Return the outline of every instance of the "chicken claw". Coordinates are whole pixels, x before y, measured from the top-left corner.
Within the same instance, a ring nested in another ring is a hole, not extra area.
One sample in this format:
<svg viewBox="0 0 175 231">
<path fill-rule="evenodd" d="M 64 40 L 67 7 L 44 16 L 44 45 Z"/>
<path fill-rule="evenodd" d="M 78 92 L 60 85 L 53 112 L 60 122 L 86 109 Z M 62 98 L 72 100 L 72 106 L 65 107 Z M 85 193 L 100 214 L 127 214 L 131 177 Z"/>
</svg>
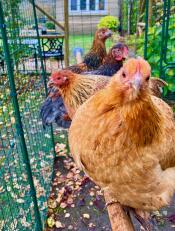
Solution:
<svg viewBox="0 0 175 231">
<path fill-rule="evenodd" d="M 133 216 L 138 221 L 145 231 L 158 231 L 158 230 L 157 226 L 155 222 L 150 215 L 149 212 L 136 209 L 130 208 L 131 207 L 126 207 L 126 211 L 128 212 L 130 217 L 131 217 L 132 220 Z"/>
<path fill-rule="evenodd" d="M 113 199 L 105 203 L 105 208 L 107 208 L 107 207 L 116 203 L 120 203 L 116 200 L 113 200 Z"/>
</svg>

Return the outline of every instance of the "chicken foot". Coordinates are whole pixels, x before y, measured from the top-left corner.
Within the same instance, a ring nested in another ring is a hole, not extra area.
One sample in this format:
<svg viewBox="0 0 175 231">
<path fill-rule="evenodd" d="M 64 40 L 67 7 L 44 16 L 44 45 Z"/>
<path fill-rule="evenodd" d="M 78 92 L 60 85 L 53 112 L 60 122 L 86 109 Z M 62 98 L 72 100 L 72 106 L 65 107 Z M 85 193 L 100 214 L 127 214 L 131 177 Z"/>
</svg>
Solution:
<svg viewBox="0 0 175 231">
<path fill-rule="evenodd" d="M 144 229 L 146 231 L 153 231 L 151 222 L 150 223 L 148 216 L 147 218 L 142 214 L 139 213 L 141 212 L 136 212 L 138 211 L 134 209 L 129 207 L 126 207 L 126 210 L 129 214 L 132 219 L 133 217 L 136 218 L 136 219 Z"/>
<path fill-rule="evenodd" d="M 158 228 L 154 219 L 151 217 L 149 212 L 140 210 L 138 209 L 134 209 L 130 207 L 125 207 L 127 213 L 128 211 L 130 218 L 131 216 L 131 220 L 134 217 L 140 224 L 144 229 L 146 231 L 158 231 Z"/>
</svg>

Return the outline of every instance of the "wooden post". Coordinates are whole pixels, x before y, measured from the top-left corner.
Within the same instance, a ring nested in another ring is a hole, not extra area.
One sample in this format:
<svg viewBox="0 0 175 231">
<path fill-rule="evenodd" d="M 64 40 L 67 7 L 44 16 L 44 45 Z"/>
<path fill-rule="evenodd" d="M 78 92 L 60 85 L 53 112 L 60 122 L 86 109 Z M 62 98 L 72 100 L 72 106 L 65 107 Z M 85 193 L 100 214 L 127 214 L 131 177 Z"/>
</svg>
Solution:
<svg viewBox="0 0 175 231">
<path fill-rule="evenodd" d="M 120 203 L 116 203 L 112 204 L 107 206 L 109 207 L 107 207 L 110 220 L 111 224 L 112 231 L 133 231 L 135 230 L 132 223 L 130 218 L 127 215 L 123 209 Z M 107 202 L 111 199 L 107 192 L 104 192 L 105 201 Z"/>
<path fill-rule="evenodd" d="M 68 0 L 64 0 L 64 17 L 65 25 L 64 23 L 65 35 L 65 54 L 64 58 L 65 62 L 65 67 L 68 67 L 69 65 L 69 17 L 68 8 L 69 10 L 68 4 Z"/>
<path fill-rule="evenodd" d="M 38 5 L 35 3 L 34 4 L 37 9 L 38 10 L 46 16 L 48 17 L 46 18 L 48 18 L 53 22 L 60 28 L 64 31 L 65 30 L 63 25 L 60 23 L 49 14 Z M 31 0 L 28 1 L 33 2 Z"/>
<path fill-rule="evenodd" d="M 148 15 L 148 24 L 150 27 L 152 23 L 152 19 L 153 9 L 152 11 L 153 4 L 153 0 L 149 0 L 149 4 Z"/>
</svg>

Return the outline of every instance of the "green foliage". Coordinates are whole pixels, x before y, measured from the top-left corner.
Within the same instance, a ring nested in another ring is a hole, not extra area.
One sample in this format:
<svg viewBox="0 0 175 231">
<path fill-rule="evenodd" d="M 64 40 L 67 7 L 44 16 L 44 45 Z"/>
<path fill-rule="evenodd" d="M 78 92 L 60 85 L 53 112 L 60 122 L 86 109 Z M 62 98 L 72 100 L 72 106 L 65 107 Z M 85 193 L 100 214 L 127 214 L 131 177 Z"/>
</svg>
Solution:
<svg viewBox="0 0 175 231">
<path fill-rule="evenodd" d="M 55 28 L 55 24 L 53 22 L 49 21 L 47 22 L 46 23 L 46 28 L 50 30 L 54 30 Z"/>
<path fill-rule="evenodd" d="M 117 30 L 119 25 L 119 21 L 117 17 L 111 16 L 104 16 L 106 17 L 102 17 L 100 20 L 99 24 L 96 26 L 99 28 L 103 28 L 103 27 L 111 29 L 112 31 L 116 31 Z"/>
<path fill-rule="evenodd" d="M 9 40 L 9 45 L 11 56 L 13 60 L 13 64 L 15 65 L 17 71 L 19 68 L 19 63 L 21 62 L 21 58 L 27 56 L 25 55 L 31 53 L 31 49 L 26 45 L 22 44 L 22 40 L 20 36 L 20 31 L 23 27 L 23 19 L 21 16 L 20 5 L 22 1 L 23 0 L 11 0 L 7 1 L 3 0 L 4 13 L 6 25 L 7 32 Z"/>
<path fill-rule="evenodd" d="M 154 26 L 149 28 L 148 35 L 147 57 L 148 60 L 151 65 L 152 69 L 152 76 L 160 77 L 164 77 L 166 81 L 168 84 L 168 90 L 175 92 L 175 77 L 174 79 L 175 73 L 174 68 L 172 68 L 164 69 L 163 72 L 160 72 L 160 64 L 162 56 L 165 55 L 165 51 L 162 55 L 161 53 L 162 39 L 162 25 L 158 24 Z M 166 61 L 169 63 L 174 63 L 174 59 L 175 47 L 172 45 L 175 44 L 175 33 L 174 35 L 175 27 L 175 19 L 174 17 L 170 17 L 168 35 L 166 39 L 167 40 L 166 57 Z M 144 50 L 144 33 L 137 41 L 137 54 L 141 56 L 143 56 Z M 166 65 L 163 61 L 163 66 L 167 66 Z M 159 75 L 161 74 L 162 76 Z"/>
<path fill-rule="evenodd" d="M 123 32 L 127 32 L 128 30 L 128 24 L 130 29 L 129 34 L 134 34 L 136 32 L 136 28 L 138 13 L 138 1 L 131 1 L 125 0 L 121 2 L 122 6 L 121 4 L 122 10 L 122 30 Z M 129 16 L 128 14 L 129 12 Z"/>
</svg>

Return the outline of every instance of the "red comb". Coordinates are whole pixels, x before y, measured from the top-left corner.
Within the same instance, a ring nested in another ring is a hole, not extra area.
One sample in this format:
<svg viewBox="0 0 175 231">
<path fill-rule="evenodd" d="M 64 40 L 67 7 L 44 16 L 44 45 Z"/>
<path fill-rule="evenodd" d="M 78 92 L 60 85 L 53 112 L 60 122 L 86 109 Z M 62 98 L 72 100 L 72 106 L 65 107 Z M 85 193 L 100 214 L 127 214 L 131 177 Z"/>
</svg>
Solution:
<svg viewBox="0 0 175 231">
<path fill-rule="evenodd" d="M 73 72 L 69 70 L 62 70 L 55 72 L 51 74 L 51 77 L 54 78 L 60 76 L 68 76 L 73 75 Z"/>
</svg>

